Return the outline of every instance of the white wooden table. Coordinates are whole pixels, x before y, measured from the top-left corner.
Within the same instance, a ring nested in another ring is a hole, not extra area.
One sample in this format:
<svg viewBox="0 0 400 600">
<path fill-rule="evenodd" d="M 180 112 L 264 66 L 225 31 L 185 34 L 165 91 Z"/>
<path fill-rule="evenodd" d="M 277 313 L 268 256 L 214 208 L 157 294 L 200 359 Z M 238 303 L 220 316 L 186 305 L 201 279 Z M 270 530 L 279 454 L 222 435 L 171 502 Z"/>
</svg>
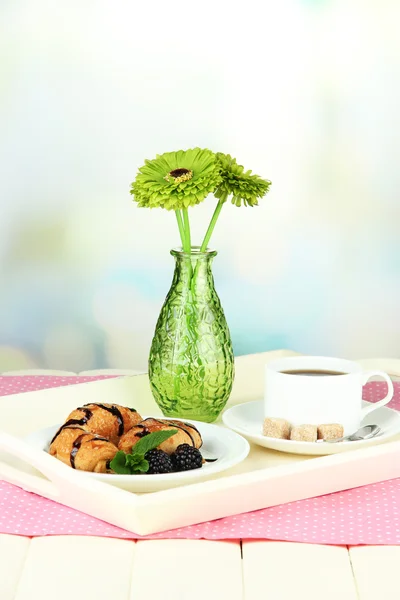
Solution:
<svg viewBox="0 0 400 600">
<path fill-rule="evenodd" d="M 165 540 L 132 541 L 84 536 L 55 536 L 30 539 L 11 535 L 0 535 L 0 600 L 76 600 L 81 597 L 90 600 L 137 600 L 151 597 L 164 600 L 253 600 L 262 598 L 274 600 L 357 600 L 383 600 L 400 599 L 400 580 L 398 573 L 400 562 L 400 547 L 376 546 L 350 548 L 283 542 L 245 541 Z M 263 363 L 272 357 L 270 353 L 237 358 L 237 362 L 243 376 L 239 379 L 257 389 L 262 389 Z M 386 370 L 397 380 L 400 375 L 400 360 L 380 360 L 359 361 L 367 368 L 378 368 Z M 10 375 L 30 374 L 67 375 L 65 371 L 26 371 L 6 373 Z M 80 373 L 87 375 L 114 374 L 131 374 L 135 371 L 103 371 Z M 236 389 L 236 396 L 240 397 L 240 389 Z"/>
</svg>

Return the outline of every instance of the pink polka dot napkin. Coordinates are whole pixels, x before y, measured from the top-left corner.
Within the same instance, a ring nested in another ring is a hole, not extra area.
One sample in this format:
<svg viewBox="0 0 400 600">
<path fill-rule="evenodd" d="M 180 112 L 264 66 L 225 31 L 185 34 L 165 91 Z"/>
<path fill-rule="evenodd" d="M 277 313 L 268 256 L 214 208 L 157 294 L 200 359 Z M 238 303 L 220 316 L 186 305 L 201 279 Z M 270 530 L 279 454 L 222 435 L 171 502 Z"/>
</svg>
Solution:
<svg viewBox="0 0 400 600">
<path fill-rule="evenodd" d="M 221 540 L 226 539 L 266 539 L 340 545 L 400 545 L 400 479 L 388 481 L 316 498 L 299 501 L 279 506 L 148 536 L 147 539 L 174 538 Z M 28 536 L 59 535 L 87 535 L 133 539 L 141 537 L 82 513 L 0 481 L 0 532 Z M 4 395 L 43 388 L 75 384 L 99 378 L 90 377 L 73 377 L 25 376 L 21 377 L 0 377 L 0 395 Z M 364 387 L 364 398 L 374 402 L 385 394 L 384 384 L 373 382 Z M 395 395 L 390 407 L 400 410 L 400 383 L 395 383 Z"/>
</svg>

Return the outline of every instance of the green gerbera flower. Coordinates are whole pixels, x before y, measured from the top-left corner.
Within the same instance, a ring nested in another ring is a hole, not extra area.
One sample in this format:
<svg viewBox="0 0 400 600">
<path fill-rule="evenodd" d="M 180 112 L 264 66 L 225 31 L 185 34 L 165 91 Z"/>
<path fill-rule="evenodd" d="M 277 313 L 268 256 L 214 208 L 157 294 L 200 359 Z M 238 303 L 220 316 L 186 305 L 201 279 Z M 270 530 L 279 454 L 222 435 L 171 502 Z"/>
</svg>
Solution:
<svg viewBox="0 0 400 600">
<path fill-rule="evenodd" d="M 229 154 L 217 153 L 217 159 L 220 164 L 220 173 L 222 180 L 214 194 L 216 197 L 225 201 L 229 195 L 232 195 L 232 203 L 239 207 L 243 203 L 250 206 L 258 205 L 258 199 L 263 197 L 268 191 L 271 184 L 270 180 L 265 180 L 257 175 L 253 174 L 251 170 L 245 172 L 243 166 L 237 164 L 236 159 L 232 158 Z"/>
<path fill-rule="evenodd" d="M 132 184 L 130 192 L 140 207 L 160 207 L 169 210 L 176 210 L 185 209 L 200 203 L 220 184 L 221 178 L 219 174 L 220 164 L 214 153 L 207 149 L 194 148 L 190 150 L 164 153 L 151 160 L 146 160 L 144 166 L 140 168 L 135 180 Z"/>
</svg>

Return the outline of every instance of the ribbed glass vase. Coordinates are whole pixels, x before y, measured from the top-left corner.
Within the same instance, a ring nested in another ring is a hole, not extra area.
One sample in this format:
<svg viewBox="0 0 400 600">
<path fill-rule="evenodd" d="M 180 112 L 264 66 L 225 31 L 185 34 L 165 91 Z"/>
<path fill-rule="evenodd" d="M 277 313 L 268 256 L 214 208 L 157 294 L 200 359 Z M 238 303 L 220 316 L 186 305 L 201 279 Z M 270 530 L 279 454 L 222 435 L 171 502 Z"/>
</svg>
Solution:
<svg viewBox="0 0 400 600">
<path fill-rule="evenodd" d="M 223 409 L 229 397 L 232 387 L 234 375 L 234 360 L 230 333 L 219 298 L 215 290 L 212 269 L 212 262 L 217 253 L 213 251 L 200 252 L 199 247 L 192 247 L 190 254 L 179 250 L 170 250 L 175 260 L 175 269 L 172 284 L 158 319 L 149 357 L 149 377 L 153 396 L 165 416 L 193 419 L 208 422 L 215 421 Z"/>
</svg>

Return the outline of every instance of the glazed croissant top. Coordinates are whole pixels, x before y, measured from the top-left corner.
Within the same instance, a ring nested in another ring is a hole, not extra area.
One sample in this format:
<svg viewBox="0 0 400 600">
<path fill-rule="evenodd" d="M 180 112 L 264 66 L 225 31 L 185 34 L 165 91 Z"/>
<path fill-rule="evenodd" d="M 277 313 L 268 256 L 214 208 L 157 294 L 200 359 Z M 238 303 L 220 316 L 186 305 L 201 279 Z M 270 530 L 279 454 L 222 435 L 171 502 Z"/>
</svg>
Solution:
<svg viewBox="0 0 400 600">
<path fill-rule="evenodd" d="M 135 409 L 129 408 L 114 404 L 91 403 L 78 408 L 71 412 L 61 429 L 71 425 L 76 425 L 91 433 L 95 433 L 105 438 L 116 445 L 121 436 L 142 420 L 141 416 Z"/>
<path fill-rule="evenodd" d="M 160 444 L 158 448 L 171 455 L 180 444 L 188 444 L 193 447 L 200 448 L 202 444 L 202 439 L 198 430 L 192 425 L 176 420 L 167 420 L 151 418 L 147 418 L 133 427 L 119 439 L 118 449 L 130 454 L 134 445 L 143 437 L 156 431 L 164 430 L 177 429 L 177 433 Z"/>
</svg>

